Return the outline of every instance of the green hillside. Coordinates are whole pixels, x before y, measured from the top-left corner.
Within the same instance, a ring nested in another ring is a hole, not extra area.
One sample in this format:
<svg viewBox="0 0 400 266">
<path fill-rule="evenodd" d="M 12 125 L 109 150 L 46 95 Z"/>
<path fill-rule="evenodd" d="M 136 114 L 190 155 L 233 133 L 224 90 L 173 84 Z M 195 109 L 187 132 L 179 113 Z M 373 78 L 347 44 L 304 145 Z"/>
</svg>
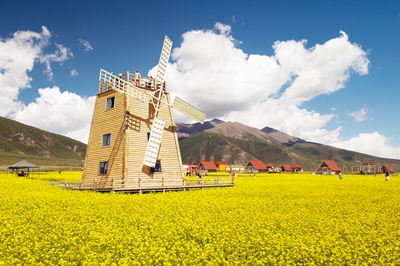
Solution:
<svg viewBox="0 0 400 266">
<path fill-rule="evenodd" d="M 53 166 L 68 166 L 81 167 L 85 154 L 87 145 L 76 140 L 57 134 L 52 133 L 5 118 L 0 117 L 0 162 L 1 166 L 13 164 L 21 160 L 27 160 L 35 164 Z"/>
</svg>

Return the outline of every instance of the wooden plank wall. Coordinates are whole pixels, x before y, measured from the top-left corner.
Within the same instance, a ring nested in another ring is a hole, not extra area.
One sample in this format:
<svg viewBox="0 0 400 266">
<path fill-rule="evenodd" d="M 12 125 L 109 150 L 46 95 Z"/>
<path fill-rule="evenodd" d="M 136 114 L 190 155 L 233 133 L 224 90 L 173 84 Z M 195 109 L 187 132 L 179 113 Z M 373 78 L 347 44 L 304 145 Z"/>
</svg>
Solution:
<svg viewBox="0 0 400 266">
<path fill-rule="evenodd" d="M 109 160 L 118 135 L 122 124 L 125 120 L 125 95 L 110 89 L 109 91 L 98 94 L 96 99 L 89 138 L 84 167 L 84 170 L 81 187 L 93 187 L 95 179 L 98 181 L 107 176 L 99 175 L 99 168 L 100 162 Z M 124 147 L 123 142 L 120 149 L 116 154 L 113 166 L 109 169 L 110 173 L 109 178 L 113 177 L 122 179 L 123 175 L 123 169 Z M 102 147 L 102 142 L 103 134 L 107 134 L 111 132 L 111 145 L 106 147 Z M 106 105 L 107 99 L 113 96 L 115 96 L 115 107 L 106 111 Z M 123 137 L 120 141 L 124 141 Z"/>
</svg>

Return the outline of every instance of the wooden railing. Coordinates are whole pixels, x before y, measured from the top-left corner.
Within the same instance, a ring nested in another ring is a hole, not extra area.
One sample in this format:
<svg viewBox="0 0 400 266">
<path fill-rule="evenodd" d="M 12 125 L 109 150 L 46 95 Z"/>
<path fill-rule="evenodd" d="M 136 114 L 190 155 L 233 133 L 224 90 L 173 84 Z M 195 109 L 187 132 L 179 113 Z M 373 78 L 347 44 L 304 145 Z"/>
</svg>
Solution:
<svg viewBox="0 0 400 266">
<path fill-rule="evenodd" d="M 125 180 L 124 178 L 110 178 L 106 180 L 97 179 L 97 178 L 93 180 L 92 187 L 86 183 L 83 187 L 81 182 L 73 183 L 67 183 L 67 180 L 63 183 L 52 182 L 52 185 L 69 189 L 84 189 L 103 190 L 105 191 L 119 189 L 146 189 L 157 188 L 161 189 L 166 188 L 183 188 L 207 187 L 233 185 L 235 181 L 233 177 L 221 177 L 218 176 L 214 177 L 204 177 L 196 179 L 188 179 L 184 178 L 180 180 L 174 180 L 167 178 L 151 178 L 141 179 L 141 178 Z"/>
</svg>

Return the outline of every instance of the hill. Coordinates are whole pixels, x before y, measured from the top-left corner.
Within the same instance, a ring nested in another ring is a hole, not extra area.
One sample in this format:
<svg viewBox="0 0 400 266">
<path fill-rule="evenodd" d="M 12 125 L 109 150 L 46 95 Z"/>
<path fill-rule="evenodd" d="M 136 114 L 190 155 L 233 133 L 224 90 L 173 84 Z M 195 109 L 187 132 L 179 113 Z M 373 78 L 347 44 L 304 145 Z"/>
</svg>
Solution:
<svg viewBox="0 0 400 266">
<path fill-rule="evenodd" d="M 181 138 L 180 145 L 183 162 L 197 162 L 200 160 L 223 160 L 231 164 L 245 164 L 251 159 L 261 160 L 265 163 L 272 163 L 278 166 L 284 163 L 292 165 L 296 163 L 302 165 L 305 170 L 310 171 L 315 169 L 324 160 L 334 160 L 342 169 L 345 165 L 351 172 L 351 166 L 359 165 L 366 159 L 371 160 L 377 163 L 385 163 L 389 164 L 398 171 L 400 168 L 400 160 L 382 158 L 316 143 L 308 142 L 279 131 L 272 128 L 266 127 L 260 130 L 237 122 L 224 122 L 220 120 L 213 120 L 202 128 L 201 124 L 193 125 L 181 124 L 177 125 L 178 131 L 183 129 L 187 137 Z M 196 129 L 191 131 L 192 127 Z"/>
<path fill-rule="evenodd" d="M 396 171 L 400 171 L 400 160 L 381 158 L 316 143 L 308 142 L 275 129 L 266 127 L 260 130 L 237 122 L 225 122 L 221 120 L 215 119 L 202 124 L 198 123 L 190 124 L 176 123 L 177 133 L 180 140 L 180 147 L 183 162 L 198 162 L 202 160 L 223 160 L 231 164 L 245 164 L 251 159 L 261 160 L 265 163 L 272 163 L 279 167 L 282 163 L 302 165 L 306 171 L 314 170 L 324 159 L 334 160 L 340 167 L 347 166 L 350 171 L 352 166 L 361 164 L 364 159 L 368 159 L 378 163 L 389 163 Z M 82 167 L 87 145 L 73 139 L 57 134 L 52 133 L 8 119 L 0 117 L 0 168 L 4 169 L 8 166 L 22 160 L 27 160 L 44 168 L 53 168 Z"/>
<path fill-rule="evenodd" d="M 82 166 L 82 160 L 84 160 L 87 145 L 76 140 L 57 134 L 52 133 L 2 117 L 0 117 L 0 162 L 2 169 L 21 160 L 27 160 L 35 164 L 53 166 Z"/>
</svg>

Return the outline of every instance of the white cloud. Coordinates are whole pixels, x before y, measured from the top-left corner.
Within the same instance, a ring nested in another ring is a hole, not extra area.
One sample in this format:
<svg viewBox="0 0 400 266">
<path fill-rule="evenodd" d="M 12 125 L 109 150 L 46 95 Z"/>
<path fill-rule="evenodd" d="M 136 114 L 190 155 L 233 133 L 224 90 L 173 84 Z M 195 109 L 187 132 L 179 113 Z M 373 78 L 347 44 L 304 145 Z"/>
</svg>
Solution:
<svg viewBox="0 0 400 266">
<path fill-rule="evenodd" d="M 358 111 L 353 112 L 349 114 L 349 115 L 355 119 L 355 122 L 360 122 L 365 121 L 368 117 L 368 115 L 366 115 L 370 112 L 367 107 L 368 106 L 364 106 L 364 108 L 362 108 Z"/>
<path fill-rule="evenodd" d="M 187 32 L 182 35 L 183 41 L 179 47 L 173 49 L 172 57 L 176 62 L 167 69 L 166 78 L 169 82 L 169 91 L 187 100 L 207 113 L 208 118 L 217 117 L 226 120 L 238 121 L 259 128 L 269 126 L 308 140 L 326 139 L 332 141 L 336 140 L 341 128 L 330 131 L 323 129 L 330 120 L 337 115 L 331 114 L 321 114 L 313 110 L 308 110 L 301 108 L 302 104 L 323 94 L 329 94 L 344 88 L 346 82 L 352 72 L 361 75 L 367 74 L 369 63 L 366 52 L 357 44 L 352 44 L 344 32 L 340 32 L 340 36 L 332 39 L 322 44 L 318 44 L 310 48 L 306 48 L 307 40 L 293 41 L 278 41 L 274 43 L 273 48 L 275 52 L 272 56 L 252 54 L 248 55 L 237 47 L 238 42 L 230 35 L 230 27 L 217 22 L 215 27 L 219 32 L 197 30 Z"/>
<path fill-rule="evenodd" d="M 73 69 L 70 71 L 70 76 L 78 76 L 79 74 L 77 70 Z"/>
<path fill-rule="evenodd" d="M 228 25 L 227 25 L 217 22 L 214 27 L 217 30 L 222 34 L 226 36 L 230 36 L 229 35 L 231 31 L 231 27 Z"/>
<path fill-rule="evenodd" d="M 276 41 L 273 46 L 274 55 L 245 54 L 238 46 L 241 42 L 236 40 L 230 35 L 232 27 L 217 22 L 213 28 L 217 31 L 203 30 L 195 30 L 187 32 L 182 35 L 183 42 L 172 51 L 172 59 L 176 61 L 167 68 L 166 77 L 172 96 L 178 95 L 207 113 L 209 119 L 217 117 L 226 121 L 236 121 L 259 128 L 269 126 L 306 140 L 326 144 L 339 143 L 342 126 L 330 130 L 326 129 L 327 124 L 338 115 L 331 113 L 322 114 L 314 110 L 308 110 L 301 107 L 304 103 L 322 95 L 328 95 L 344 88 L 346 83 L 352 74 L 364 75 L 368 73 L 369 62 L 366 52 L 357 44 L 351 43 L 346 33 L 340 30 L 340 36 L 308 48 L 306 40 Z M 179 114 L 175 121 L 193 122 Z M 366 106 L 360 112 L 368 113 Z M 156 66 L 149 73 L 156 73 Z M 337 110 L 333 107 L 331 111 Z"/>
<path fill-rule="evenodd" d="M 53 80 L 53 73 L 50 65 L 52 61 L 53 62 L 60 62 L 61 66 L 65 60 L 69 59 L 69 57 L 73 57 L 73 53 L 67 48 L 59 44 L 55 44 L 58 49 L 55 53 L 49 54 L 44 54 L 39 57 L 40 62 L 45 64 L 46 65 L 46 69 L 44 72 L 47 76 L 49 80 Z"/>
<path fill-rule="evenodd" d="M 44 130 L 65 135 L 79 140 L 83 142 L 87 143 L 95 100 L 95 96 L 86 98 L 67 91 L 61 92 L 57 86 L 50 88 L 38 89 L 40 97 L 36 99 L 36 101 L 25 106 L 16 114 L 12 118 L 23 123 L 37 127 Z"/>
<path fill-rule="evenodd" d="M 12 38 L 0 39 L 0 102 L 2 103 L 0 106 L 0 115 L 5 116 L 17 110 L 21 107 L 22 103 L 18 101 L 18 97 L 20 90 L 30 87 L 31 78 L 26 73 L 32 70 L 36 60 L 41 57 L 43 47 L 47 46 L 51 35 L 47 28 L 43 26 L 41 34 L 39 33 L 28 31 L 19 31 L 13 34 Z"/>
<path fill-rule="evenodd" d="M 47 88 L 38 90 L 40 97 L 36 99 L 36 102 L 31 102 L 26 105 L 19 100 L 19 94 L 23 89 L 31 87 L 30 83 L 32 79 L 28 74 L 32 71 L 35 63 L 43 63 L 46 67 L 45 74 L 51 79 L 53 75 L 51 67 L 51 62 L 57 62 L 61 63 L 73 56 L 71 51 L 67 48 L 59 44 L 55 44 L 57 51 L 48 54 L 44 53 L 44 49 L 51 44 L 50 42 L 51 34 L 44 25 L 40 33 L 29 31 L 19 31 L 13 34 L 11 38 L 0 39 L 0 100 L 2 104 L 0 106 L 0 115 L 11 118 L 30 125 L 35 126 L 48 131 L 69 136 L 87 143 L 91 116 L 93 111 L 94 97 L 87 98 L 68 92 L 60 92 L 59 87 Z M 76 70 L 72 70 L 71 75 L 77 74 Z"/>
<path fill-rule="evenodd" d="M 56 61 L 61 63 L 73 54 L 66 48 L 60 45 L 57 45 L 58 50 L 52 54 L 44 54 L 42 50 L 50 44 L 51 32 L 43 25 L 40 33 L 29 31 L 17 31 L 9 38 L 4 39 L 0 37 L 0 103 L 0 116 L 6 116 L 15 113 L 24 106 L 18 98 L 19 94 L 23 89 L 30 88 L 30 83 L 32 79 L 28 74 L 33 68 L 35 62 L 40 62 L 46 64 L 46 73 L 50 79 L 53 75 L 51 69 L 51 62 Z"/>
<path fill-rule="evenodd" d="M 80 43 L 80 45 L 83 45 L 85 47 L 84 52 L 87 52 L 93 50 L 93 48 L 87 40 L 79 39 Z"/>
<path fill-rule="evenodd" d="M 376 132 L 371 133 L 360 133 L 359 135 L 348 140 L 331 143 L 331 145 L 336 147 L 345 149 L 355 151 L 362 153 L 369 154 L 384 158 L 400 158 L 400 148 L 393 148 L 388 144 L 389 140 L 384 136 Z"/>
</svg>

